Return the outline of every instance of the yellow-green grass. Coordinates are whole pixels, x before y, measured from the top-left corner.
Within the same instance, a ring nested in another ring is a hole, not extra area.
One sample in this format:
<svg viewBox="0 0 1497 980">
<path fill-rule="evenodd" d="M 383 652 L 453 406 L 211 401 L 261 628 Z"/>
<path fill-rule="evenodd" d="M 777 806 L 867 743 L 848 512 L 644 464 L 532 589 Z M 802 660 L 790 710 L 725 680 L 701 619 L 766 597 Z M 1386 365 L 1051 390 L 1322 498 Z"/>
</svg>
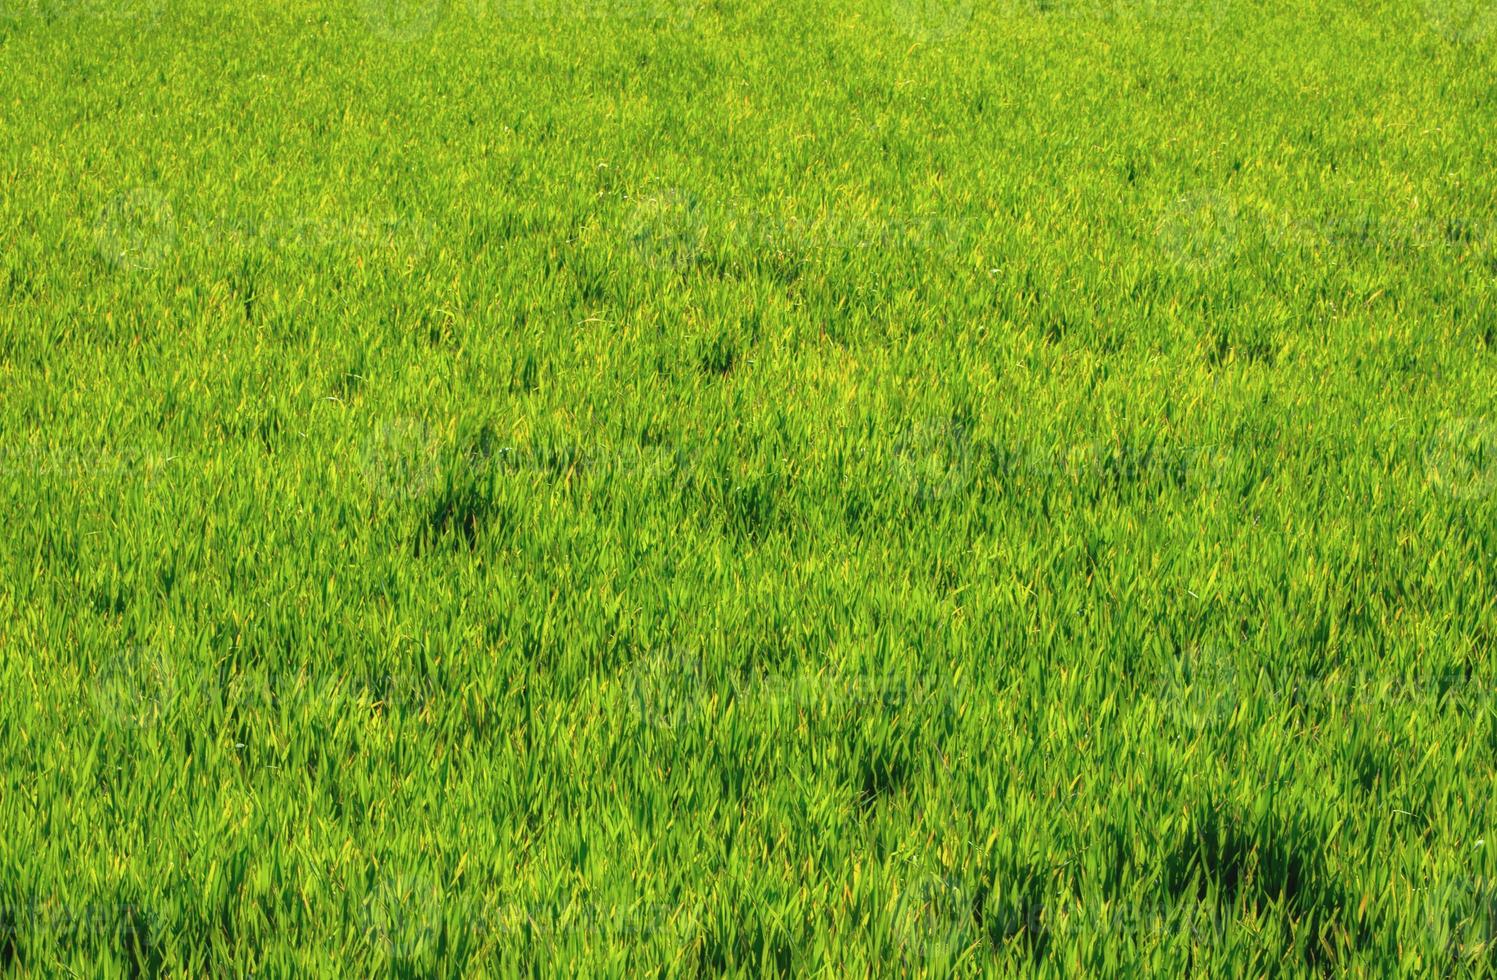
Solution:
<svg viewBox="0 0 1497 980">
<path fill-rule="evenodd" d="M 0 0 L 0 967 L 33 974 L 411 975 L 1491 974 L 1497 929 L 1491 834 L 1497 748 L 1497 173 L 1497 15 L 1487 3 L 1224 0 L 516 1 Z"/>
</svg>

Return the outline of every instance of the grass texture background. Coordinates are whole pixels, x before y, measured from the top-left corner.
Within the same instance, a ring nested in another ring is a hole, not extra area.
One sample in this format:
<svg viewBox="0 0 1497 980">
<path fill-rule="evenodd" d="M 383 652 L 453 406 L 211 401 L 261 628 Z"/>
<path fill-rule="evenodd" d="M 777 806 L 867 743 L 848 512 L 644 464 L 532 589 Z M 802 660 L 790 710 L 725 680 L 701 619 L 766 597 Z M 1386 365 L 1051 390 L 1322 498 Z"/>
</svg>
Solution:
<svg viewBox="0 0 1497 980">
<path fill-rule="evenodd" d="M 1497 11 L 1478 1 L 920 0 L 368 0 L 0 0 L 0 967 L 37 975 L 903 974 L 1490 975 L 1497 919 L 1491 836 L 1497 747 L 1497 175 Z"/>
</svg>

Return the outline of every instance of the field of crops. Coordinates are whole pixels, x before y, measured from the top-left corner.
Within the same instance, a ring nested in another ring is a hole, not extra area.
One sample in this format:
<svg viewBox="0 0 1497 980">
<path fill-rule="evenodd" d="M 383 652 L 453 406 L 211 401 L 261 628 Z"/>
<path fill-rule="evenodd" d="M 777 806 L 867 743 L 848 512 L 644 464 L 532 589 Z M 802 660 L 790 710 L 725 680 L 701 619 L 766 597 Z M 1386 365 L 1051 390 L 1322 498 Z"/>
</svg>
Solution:
<svg viewBox="0 0 1497 980">
<path fill-rule="evenodd" d="M 1497 959 L 1497 6 L 1483 0 L 288 0 L 0 0 L 0 971 L 54 975 L 1286 975 L 1493 974 Z"/>
</svg>

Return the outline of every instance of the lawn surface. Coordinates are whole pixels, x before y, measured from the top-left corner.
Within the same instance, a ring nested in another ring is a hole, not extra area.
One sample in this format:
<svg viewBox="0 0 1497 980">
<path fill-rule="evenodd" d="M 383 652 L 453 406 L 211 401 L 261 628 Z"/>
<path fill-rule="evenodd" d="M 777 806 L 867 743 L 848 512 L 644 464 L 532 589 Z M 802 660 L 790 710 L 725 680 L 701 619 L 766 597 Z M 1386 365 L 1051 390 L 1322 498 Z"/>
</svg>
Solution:
<svg viewBox="0 0 1497 980">
<path fill-rule="evenodd" d="M 817 0 L 249 0 L 0 0 L 0 966 L 38 975 L 746 975 L 1491 975 L 1497 937 L 1497 7 L 1477 0 Z"/>
</svg>

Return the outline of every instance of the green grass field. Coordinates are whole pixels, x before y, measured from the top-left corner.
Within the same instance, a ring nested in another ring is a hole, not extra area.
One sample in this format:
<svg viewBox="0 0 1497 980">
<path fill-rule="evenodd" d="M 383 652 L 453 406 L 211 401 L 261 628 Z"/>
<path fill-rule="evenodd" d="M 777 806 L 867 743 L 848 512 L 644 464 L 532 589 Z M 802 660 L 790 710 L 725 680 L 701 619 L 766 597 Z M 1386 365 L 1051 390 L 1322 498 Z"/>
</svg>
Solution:
<svg viewBox="0 0 1497 980">
<path fill-rule="evenodd" d="M 329 0 L 0 0 L 0 971 L 37 975 L 1044 975 L 1493 975 L 1497 952 L 1497 6 L 1483 0 Z"/>
</svg>

